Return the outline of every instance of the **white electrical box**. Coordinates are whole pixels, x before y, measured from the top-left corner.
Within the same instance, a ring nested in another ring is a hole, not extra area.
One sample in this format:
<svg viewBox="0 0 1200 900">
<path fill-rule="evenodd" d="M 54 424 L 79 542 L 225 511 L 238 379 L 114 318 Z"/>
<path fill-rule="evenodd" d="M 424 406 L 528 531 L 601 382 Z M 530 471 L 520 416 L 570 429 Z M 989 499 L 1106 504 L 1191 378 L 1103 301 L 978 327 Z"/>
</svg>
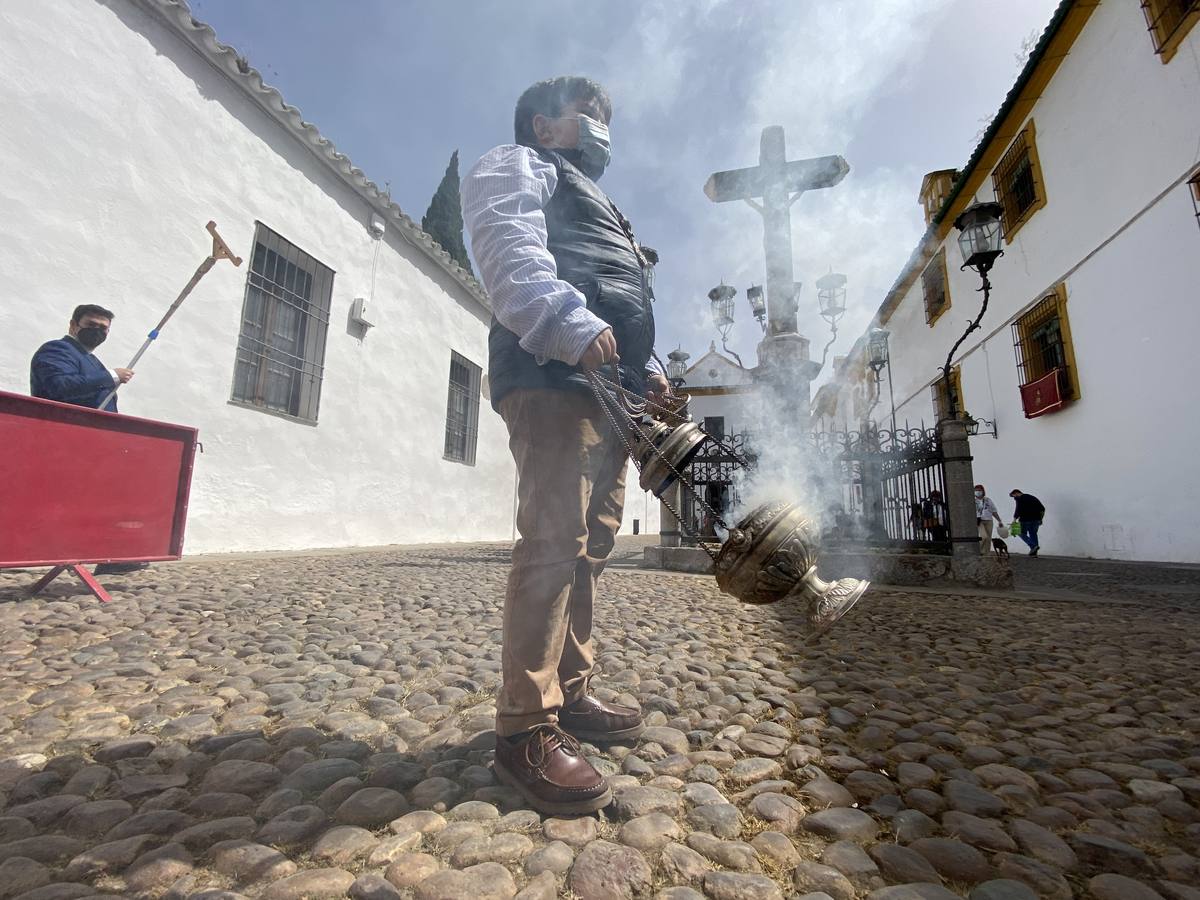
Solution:
<svg viewBox="0 0 1200 900">
<path fill-rule="evenodd" d="M 373 323 L 368 320 L 368 301 L 363 298 L 355 298 L 352 302 L 350 310 L 350 319 L 361 327 L 366 328 L 373 327 Z"/>
<path fill-rule="evenodd" d="M 377 239 L 382 237 L 386 230 L 386 224 L 384 219 L 377 213 L 372 213 L 370 221 L 370 230 L 373 236 Z"/>
</svg>

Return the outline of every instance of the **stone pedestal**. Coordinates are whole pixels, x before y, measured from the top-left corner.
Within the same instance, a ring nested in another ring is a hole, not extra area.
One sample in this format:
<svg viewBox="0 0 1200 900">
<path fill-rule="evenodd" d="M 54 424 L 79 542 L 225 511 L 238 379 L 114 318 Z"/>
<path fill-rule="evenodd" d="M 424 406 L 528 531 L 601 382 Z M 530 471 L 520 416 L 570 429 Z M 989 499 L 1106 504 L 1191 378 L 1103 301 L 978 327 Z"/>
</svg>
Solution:
<svg viewBox="0 0 1200 900">
<path fill-rule="evenodd" d="M 798 437 L 807 434 L 810 428 L 811 402 L 811 382 L 820 372 L 821 365 L 809 358 L 809 340 L 796 333 L 781 333 L 767 336 L 758 346 L 759 371 L 758 375 L 760 388 L 764 393 L 763 413 L 771 417 L 774 425 L 786 434 Z"/>
</svg>

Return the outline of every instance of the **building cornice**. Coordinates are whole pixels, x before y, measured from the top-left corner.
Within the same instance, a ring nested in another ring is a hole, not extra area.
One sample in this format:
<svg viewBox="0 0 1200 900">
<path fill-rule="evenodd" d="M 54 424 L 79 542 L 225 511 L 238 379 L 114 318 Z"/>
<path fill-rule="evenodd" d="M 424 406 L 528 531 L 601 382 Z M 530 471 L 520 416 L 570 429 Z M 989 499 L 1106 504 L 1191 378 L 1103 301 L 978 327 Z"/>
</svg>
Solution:
<svg viewBox="0 0 1200 900">
<path fill-rule="evenodd" d="M 917 278 L 945 240 L 958 214 L 969 205 L 1009 145 L 1019 132 L 1062 62 L 1067 56 L 1086 23 L 1099 4 L 1099 0 L 1062 0 L 1032 51 L 1020 74 L 952 187 L 950 192 L 882 302 L 876 317 L 880 325 L 886 324 Z"/>
<path fill-rule="evenodd" d="M 193 18 L 185 0 L 132 0 L 139 6 L 154 16 L 193 48 L 214 68 L 242 91 L 246 96 L 294 137 L 327 169 L 388 221 L 394 224 L 403 238 L 435 263 L 487 311 L 491 310 L 490 301 L 481 284 L 454 260 L 430 235 L 425 232 L 393 201 L 386 190 L 382 190 L 312 124 L 304 120 L 299 110 L 286 102 L 278 90 L 264 82 L 262 76 L 233 48 L 219 42 L 213 29 L 208 25 Z"/>
</svg>

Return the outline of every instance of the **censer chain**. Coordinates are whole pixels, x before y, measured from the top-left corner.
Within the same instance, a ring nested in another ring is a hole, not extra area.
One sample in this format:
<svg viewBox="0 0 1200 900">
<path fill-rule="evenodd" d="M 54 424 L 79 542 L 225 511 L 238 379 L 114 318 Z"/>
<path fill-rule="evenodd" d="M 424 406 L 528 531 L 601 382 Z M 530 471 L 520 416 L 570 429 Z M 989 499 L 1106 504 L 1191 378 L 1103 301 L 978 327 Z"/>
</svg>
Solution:
<svg viewBox="0 0 1200 900">
<path fill-rule="evenodd" d="M 677 424 L 688 422 L 688 418 L 677 412 L 646 399 L 640 398 L 622 385 L 596 372 L 596 376 L 610 392 L 618 394 L 626 413 L 639 416 L 647 408 L 652 408 L 660 413 L 664 419 L 671 419 Z M 710 434 L 697 422 L 698 428 L 712 440 L 729 453 L 739 465 L 748 470 L 754 467 L 743 454 L 739 453 L 727 439 Z"/>
<path fill-rule="evenodd" d="M 636 424 L 620 402 L 600 384 L 596 373 L 587 373 L 590 386 L 607 419 L 620 440 L 626 452 L 640 473 L 642 469 L 636 454 L 627 437 L 627 430 L 619 426 L 613 407 L 627 418 L 629 427 L 636 428 Z M 650 444 L 651 450 L 673 474 L 683 489 L 687 491 L 702 508 L 713 517 L 714 522 L 719 523 L 726 531 L 730 530 L 728 525 L 715 510 L 706 503 L 676 468 L 662 453 L 657 446 Z M 690 537 L 695 539 L 707 555 L 715 561 L 716 555 L 687 523 L 680 513 L 670 501 L 660 497 L 659 499 L 667 508 Z"/>
</svg>

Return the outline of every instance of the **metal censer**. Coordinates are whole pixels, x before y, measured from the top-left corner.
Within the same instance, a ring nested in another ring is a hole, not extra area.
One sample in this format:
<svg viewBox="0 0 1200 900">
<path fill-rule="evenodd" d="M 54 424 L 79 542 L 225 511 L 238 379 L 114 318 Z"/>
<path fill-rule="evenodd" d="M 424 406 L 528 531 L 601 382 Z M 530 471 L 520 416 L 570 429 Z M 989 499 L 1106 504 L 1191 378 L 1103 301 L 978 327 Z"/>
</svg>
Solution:
<svg viewBox="0 0 1200 900">
<path fill-rule="evenodd" d="M 717 583 L 722 591 L 745 603 L 764 604 L 792 597 L 806 603 L 811 642 L 853 607 L 870 585 L 868 581 L 848 577 L 827 583 L 816 575 L 817 540 L 812 522 L 794 504 L 777 501 L 761 504 L 731 528 L 699 496 L 684 474 L 689 463 L 708 443 L 718 441 L 690 419 L 687 398 L 667 398 L 668 406 L 657 406 L 634 398 L 617 384 L 593 376 L 592 389 L 640 473 L 640 486 L 668 505 L 683 529 L 692 531 L 664 494 L 677 480 L 729 534 L 715 555 L 702 541 L 699 545 L 713 558 Z"/>
<path fill-rule="evenodd" d="M 828 583 L 816 575 L 816 541 L 811 521 L 792 503 L 771 502 L 759 505 L 730 530 L 714 562 L 718 585 L 722 591 L 744 602 L 757 604 L 772 603 L 787 598 L 797 598 L 806 604 L 811 640 L 825 631 L 854 606 L 869 586 L 868 581 L 847 577 Z"/>
</svg>

